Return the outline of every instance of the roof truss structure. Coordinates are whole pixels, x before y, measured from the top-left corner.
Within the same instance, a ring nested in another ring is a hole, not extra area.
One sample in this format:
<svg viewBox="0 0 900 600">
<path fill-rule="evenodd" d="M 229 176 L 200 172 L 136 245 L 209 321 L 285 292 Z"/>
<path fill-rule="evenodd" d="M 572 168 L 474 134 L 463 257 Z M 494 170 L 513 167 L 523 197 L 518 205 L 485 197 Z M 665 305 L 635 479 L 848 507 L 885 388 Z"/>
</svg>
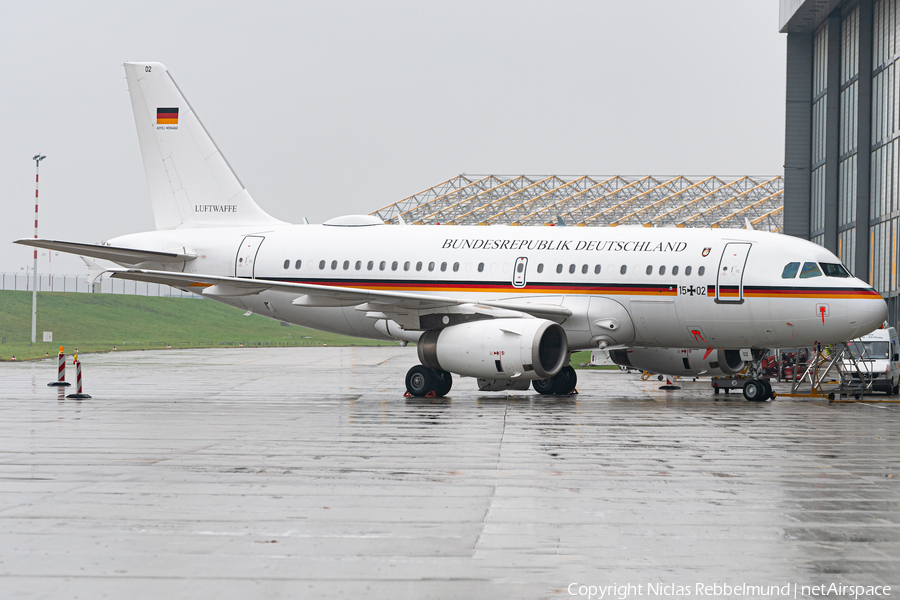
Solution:
<svg viewBox="0 0 900 600">
<path fill-rule="evenodd" d="M 730 178 L 710 177 L 539 176 L 518 175 L 510 176 L 485 175 L 479 176 L 462 174 L 372 213 L 387 223 L 463 225 L 547 225 L 602 226 L 632 225 L 655 226 L 744 228 L 748 219 L 755 229 L 780 233 L 783 226 L 783 176 Z"/>
</svg>

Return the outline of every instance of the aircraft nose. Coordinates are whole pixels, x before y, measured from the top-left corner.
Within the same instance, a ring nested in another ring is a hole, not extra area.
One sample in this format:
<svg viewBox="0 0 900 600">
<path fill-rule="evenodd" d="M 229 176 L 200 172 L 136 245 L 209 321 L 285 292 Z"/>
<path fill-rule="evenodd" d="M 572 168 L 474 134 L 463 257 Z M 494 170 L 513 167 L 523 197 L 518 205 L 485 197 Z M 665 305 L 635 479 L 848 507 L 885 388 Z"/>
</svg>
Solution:
<svg viewBox="0 0 900 600">
<path fill-rule="evenodd" d="M 888 317 L 888 308 L 887 304 L 881 296 L 872 288 L 863 282 L 860 282 L 868 294 L 864 297 L 860 298 L 851 302 L 851 318 L 856 321 L 858 328 L 857 336 L 864 335 L 882 326 Z"/>
</svg>

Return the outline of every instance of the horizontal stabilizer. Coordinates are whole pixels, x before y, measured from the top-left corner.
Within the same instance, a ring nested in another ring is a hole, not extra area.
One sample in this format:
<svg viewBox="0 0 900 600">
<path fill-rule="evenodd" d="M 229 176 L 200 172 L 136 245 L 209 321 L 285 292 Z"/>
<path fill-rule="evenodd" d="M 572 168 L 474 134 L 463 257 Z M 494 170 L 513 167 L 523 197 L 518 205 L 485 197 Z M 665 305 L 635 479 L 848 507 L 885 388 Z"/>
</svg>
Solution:
<svg viewBox="0 0 900 600">
<path fill-rule="evenodd" d="M 143 250 L 94 244 L 77 243 L 37 238 L 24 238 L 13 242 L 18 244 L 96 258 L 108 260 L 119 264 L 130 265 L 136 265 L 149 262 L 168 264 L 184 263 L 196 259 L 196 255 Z"/>
</svg>

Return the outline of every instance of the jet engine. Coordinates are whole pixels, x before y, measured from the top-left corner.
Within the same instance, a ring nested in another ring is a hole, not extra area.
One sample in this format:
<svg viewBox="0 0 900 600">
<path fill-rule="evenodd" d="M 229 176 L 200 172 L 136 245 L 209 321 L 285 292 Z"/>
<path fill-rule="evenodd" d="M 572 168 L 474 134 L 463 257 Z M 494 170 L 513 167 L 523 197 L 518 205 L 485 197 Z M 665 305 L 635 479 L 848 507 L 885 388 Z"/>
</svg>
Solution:
<svg viewBox="0 0 900 600">
<path fill-rule="evenodd" d="M 425 366 L 466 376 L 495 380 L 520 378 L 524 380 L 545 379 L 557 374 L 568 361 L 568 344 L 564 329 L 554 321 L 531 318 L 502 318 L 460 324 L 425 332 L 419 340 L 417 348 L 420 361 Z"/>
<path fill-rule="evenodd" d="M 716 350 L 638 347 L 625 350 L 611 350 L 609 354 L 612 361 L 619 365 L 654 373 L 683 376 L 726 376 L 741 372 L 748 364 L 741 358 L 739 350 Z"/>
</svg>

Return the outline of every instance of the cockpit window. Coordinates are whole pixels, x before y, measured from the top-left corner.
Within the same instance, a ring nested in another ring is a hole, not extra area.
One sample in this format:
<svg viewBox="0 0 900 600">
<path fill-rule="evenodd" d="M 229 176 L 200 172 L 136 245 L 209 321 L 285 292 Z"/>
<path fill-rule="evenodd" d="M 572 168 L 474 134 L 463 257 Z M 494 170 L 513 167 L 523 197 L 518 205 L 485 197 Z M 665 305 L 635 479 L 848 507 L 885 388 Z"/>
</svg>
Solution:
<svg viewBox="0 0 900 600">
<path fill-rule="evenodd" d="M 805 262 L 801 270 L 800 278 L 811 278 L 821 276 L 822 274 L 820 270 L 816 263 L 812 262 Z"/>
<path fill-rule="evenodd" d="M 839 263 L 819 263 L 825 275 L 831 277 L 849 278 L 851 276 L 844 266 Z"/>
<path fill-rule="evenodd" d="M 799 262 L 789 262 L 784 268 L 782 275 L 782 279 L 791 279 L 796 277 L 800 264 Z M 811 262 L 806 264 L 812 264 Z"/>
</svg>

